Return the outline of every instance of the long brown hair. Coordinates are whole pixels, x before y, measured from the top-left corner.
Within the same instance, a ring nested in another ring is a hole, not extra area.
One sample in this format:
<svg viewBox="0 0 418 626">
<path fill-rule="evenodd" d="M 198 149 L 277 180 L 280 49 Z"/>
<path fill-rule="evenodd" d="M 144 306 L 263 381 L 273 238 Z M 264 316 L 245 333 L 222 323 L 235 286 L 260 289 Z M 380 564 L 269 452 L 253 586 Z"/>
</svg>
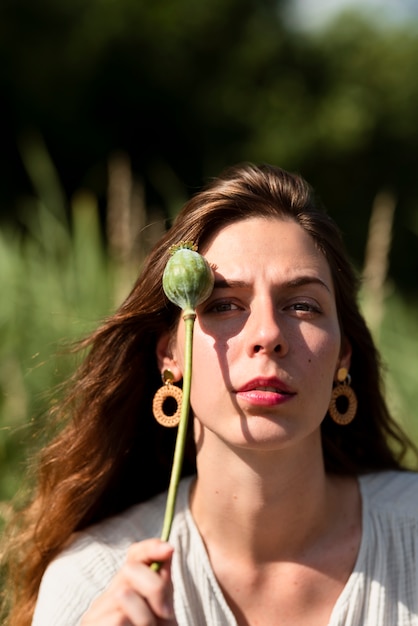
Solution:
<svg viewBox="0 0 418 626">
<path fill-rule="evenodd" d="M 190 200 L 179 214 L 172 227 L 151 252 L 130 294 L 119 310 L 80 345 L 89 352 L 73 379 L 66 399 L 55 412 L 55 418 L 63 427 L 41 454 L 37 489 L 31 502 L 20 515 L 19 531 L 11 547 L 10 584 L 15 591 L 10 622 L 13 626 L 29 626 L 41 578 L 47 565 L 69 540 L 73 532 L 146 499 L 166 488 L 169 477 L 175 433 L 161 428 L 153 419 L 151 409 L 152 397 L 161 383 L 155 353 L 157 339 L 177 322 L 179 312 L 166 298 L 162 289 L 162 276 L 171 245 L 183 240 L 192 240 L 200 247 L 224 225 L 253 216 L 291 218 L 305 228 L 327 259 L 332 273 L 342 334 L 352 345 L 352 363 L 350 371 L 359 406 L 355 420 L 347 427 L 339 427 L 326 415 L 322 427 L 324 457 L 327 470 L 343 474 L 356 474 L 379 470 L 399 468 L 409 443 L 389 414 L 382 391 L 379 356 L 357 303 L 358 281 L 345 252 L 339 232 L 333 220 L 317 205 L 313 191 L 301 177 L 268 165 L 258 167 L 246 164 L 228 170 Z M 183 474 L 195 472 L 193 440 L 191 435 Z"/>
</svg>

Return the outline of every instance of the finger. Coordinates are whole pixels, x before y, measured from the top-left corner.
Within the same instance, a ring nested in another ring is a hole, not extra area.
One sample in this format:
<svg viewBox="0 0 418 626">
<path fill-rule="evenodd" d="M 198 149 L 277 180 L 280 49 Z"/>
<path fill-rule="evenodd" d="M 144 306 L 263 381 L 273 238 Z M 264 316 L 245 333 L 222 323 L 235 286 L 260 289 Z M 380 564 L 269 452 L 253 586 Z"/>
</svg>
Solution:
<svg viewBox="0 0 418 626">
<path fill-rule="evenodd" d="M 126 561 L 128 562 L 145 563 L 151 567 L 154 571 L 159 573 L 165 581 L 170 580 L 171 559 L 174 549 L 170 544 L 159 539 L 150 539 L 138 543 L 132 544 L 128 551 Z"/>
<path fill-rule="evenodd" d="M 150 608 L 144 599 L 139 597 L 132 589 L 120 589 L 116 592 L 102 597 L 95 603 L 93 603 L 89 610 L 82 619 L 79 626 L 122 626 L 156 626 L 162 622 L 152 612 Z M 164 624 L 168 624 L 171 622 L 164 620 Z"/>
<path fill-rule="evenodd" d="M 106 592 L 92 604 L 82 623 L 84 626 L 100 624 L 112 626 L 144 625 L 151 626 L 164 622 L 165 626 L 176 624 L 174 616 L 173 603 L 173 591 L 170 571 L 173 548 L 168 543 L 154 539 L 131 545 L 127 553 L 126 562 L 115 576 Z M 159 573 L 152 571 L 148 564 L 158 559 L 163 561 L 163 567 Z"/>
<path fill-rule="evenodd" d="M 160 617 L 166 619 L 172 618 L 174 614 L 173 605 L 173 590 L 170 573 L 173 550 L 172 546 L 159 540 L 148 540 L 131 546 L 128 551 L 125 565 L 120 573 L 128 588 L 132 589 L 139 595 L 143 597 L 153 612 Z M 158 573 L 152 570 L 148 565 L 156 560 L 163 561 L 163 566 Z"/>
<path fill-rule="evenodd" d="M 165 561 L 171 559 L 174 549 L 170 544 L 159 539 L 154 538 L 151 539 L 132 544 L 128 550 L 126 560 L 128 562 L 141 562 L 150 565 L 156 561 Z"/>
<path fill-rule="evenodd" d="M 129 563 L 124 565 L 115 577 L 106 592 L 95 600 L 81 622 L 82 626 L 98 626 L 96 624 L 112 626 L 153 626 L 164 622 L 164 625 L 175 624 L 172 600 L 172 590 L 162 581 L 160 576 L 150 570 L 148 566 L 142 563 L 138 565 Z"/>
<path fill-rule="evenodd" d="M 119 590 L 115 599 L 122 619 L 121 624 L 123 626 L 157 626 L 158 622 L 157 617 L 148 604 L 144 599 L 138 596 L 133 589 L 127 587 Z"/>
<path fill-rule="evenodd" d="M 121 572 L 124 584 L 117 585 L 122 598 L 128 595 L 128 590 L 132 590 L 138 598 L 142 597 L 151 609 L 157 616 L 165 619 L 169 619 L 173 617 L 173 596 L 172 587 L 170 579 L 166 580 L 158 573 L 153 571 L 145 564 L 136 565 L 128 562 Z"/>
</svg>

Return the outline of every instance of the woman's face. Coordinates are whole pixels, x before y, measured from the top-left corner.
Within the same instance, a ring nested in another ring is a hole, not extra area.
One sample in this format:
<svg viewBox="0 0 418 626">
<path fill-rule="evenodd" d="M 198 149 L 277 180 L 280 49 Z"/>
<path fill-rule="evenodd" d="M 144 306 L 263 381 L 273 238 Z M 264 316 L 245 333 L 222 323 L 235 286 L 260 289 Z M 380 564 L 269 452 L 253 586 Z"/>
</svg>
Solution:
<svg viewBox="0 0 418 626">
<path fill-rule="evenodd" d="M 271 218 L 252 218 L 223 227 L 201 251 L 215 271 L 215 286 L 211 297 L 198 308 L 194 332 L 191 403 L 195 417 L 202 426 L 229 444 L 246 447 L 255 446 L 268 449 L 286 446 L 317 431 L 328 407 L 335 373 L 339 366 L 348 366 L 350 354 L 341 354 L 341 335 L 338 320 L 332 279 L 328 263 L 304 229 L 294 221 Z M 165 354 L 163 366 L 182 373 L 184 361 L 184 323 L 180 320 L 175 337 L 170 344 L 170 352 Z"/>
</svg>

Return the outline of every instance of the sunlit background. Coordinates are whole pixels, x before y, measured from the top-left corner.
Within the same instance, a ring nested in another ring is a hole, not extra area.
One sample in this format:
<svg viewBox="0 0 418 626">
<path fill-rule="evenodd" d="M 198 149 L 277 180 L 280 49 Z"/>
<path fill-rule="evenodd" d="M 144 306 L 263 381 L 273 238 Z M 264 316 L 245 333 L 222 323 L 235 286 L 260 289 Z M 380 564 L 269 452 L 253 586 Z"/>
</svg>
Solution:
<svg viewBox="0 0 418 626">
<path fill-rule="evenodd" d="M 47 410 L 60 394 L 55 389 L 75 365 L 64 347 L 87 332 L 116 307 L 128 291 L 147 251 L 187 198 L 225 166 L 242 161 L 270 162 L 305 175 L 342 229 L 350 255 L 363 279 L 362 304 L 387 366 L 386 384 L 389 402 L 397 418 L 418 443 L 418 290 L 418 13 L 416 0 L 290 0 L 210 0 L 204 3 L 193 0 L 59 0 L 2 0 L 0 7 L 0 92 L 2 105 L 0 155 L 0 513 L 7 515 L 11 498 L 23 488 L 26 463 L 45 438 L 42 432 Z"/>
<path fill-rule="evenodd" d="M 418 17 L 418 3 L 414 0 L 294 0 L 288 2 L 283 14 L 288 17 L 295 29 L 310 30 L 321 29 L 328 26 L 343 13 L 354 13 L 386 28 L 391 28 L 396 25 L 404 24 Z"/>
</svg>

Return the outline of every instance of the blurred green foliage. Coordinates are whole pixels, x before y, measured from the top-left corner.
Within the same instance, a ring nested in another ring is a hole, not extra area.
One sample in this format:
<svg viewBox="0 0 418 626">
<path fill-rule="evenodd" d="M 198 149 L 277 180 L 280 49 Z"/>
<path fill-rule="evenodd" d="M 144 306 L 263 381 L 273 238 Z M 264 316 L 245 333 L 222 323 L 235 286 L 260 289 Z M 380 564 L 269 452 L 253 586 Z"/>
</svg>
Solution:
<svg viewBox="0 0 418 626">
<path fill-rule="evenodd" d="M 31 140 L 22 145 L 22 157 L 37 195 L 26 198 L 25 206 L 21 208 L 21 217 L 25 227 L 24 233 L 10 225 L 0 230 L 0 257 L 2 297 L 0 304 L 0 517 L 7 516 L 9 499 L 24 497 L 27 484 L 25 477 L 37 450 L 50 435 L 46 417 L 53 403 L 59 400 L 62 384 L 69 378 L 81 356 L 74 350 L 78 341 L 90 331 L 121 302 L 133 283 L 140 262 L 164 227 L 164 222 L 158 215 L 149 213 L 147 226 L 142 229 L 140 221 L 131 222 L 133 206 L 137 218 L 142 207 L 131 185 L 129 161 L 121 155 L 111 163 L 109 174 L 112 183 L 109 187 L 108 224 L 112 231 L 106 242 L 100 221 L 96 198 L 88 191 L 82 190 L 73 196 L 70 215 L 66 213 L 64 195 L 58 175 L 40 136 L 32 135 Z M 121 212 L 125 196 L 129 206 Z"/>
<path fill-rule="evenodd" d="M 104 254 L 96 203 L 90 194 L 78 196 L 73 207 L 73 223 L 71 231 L 61 206 L 55 203 L 53 212 L 40 200 L 33 200 L 34 206 L 28 206 L 26 216 L 27 235 L 23 237 L 10 227 L 0 232 L 0 256 L 2 296 L 0 308 L 0 500 L 6 500 L 15 495 L 21 485 L 27 457 L 39 444 L 37 437 L 41 436 L 39 426 L 45 416 L 45 412 L 54 398 L 53 391 L 71 371 L 76 363 L 70 355 L 70 343 L 78 339 L 97 322 L 98 317 L 109 312 L 111 303 L 109 270 Z M 42 176 L 43 182 L 54 182 L 52 178 Z M 39 158 L 48 156 L 42 153 L 35 155 L 39 166 Z M 53 197 L 53 183 L 48 190 Z"/>
</svg>

